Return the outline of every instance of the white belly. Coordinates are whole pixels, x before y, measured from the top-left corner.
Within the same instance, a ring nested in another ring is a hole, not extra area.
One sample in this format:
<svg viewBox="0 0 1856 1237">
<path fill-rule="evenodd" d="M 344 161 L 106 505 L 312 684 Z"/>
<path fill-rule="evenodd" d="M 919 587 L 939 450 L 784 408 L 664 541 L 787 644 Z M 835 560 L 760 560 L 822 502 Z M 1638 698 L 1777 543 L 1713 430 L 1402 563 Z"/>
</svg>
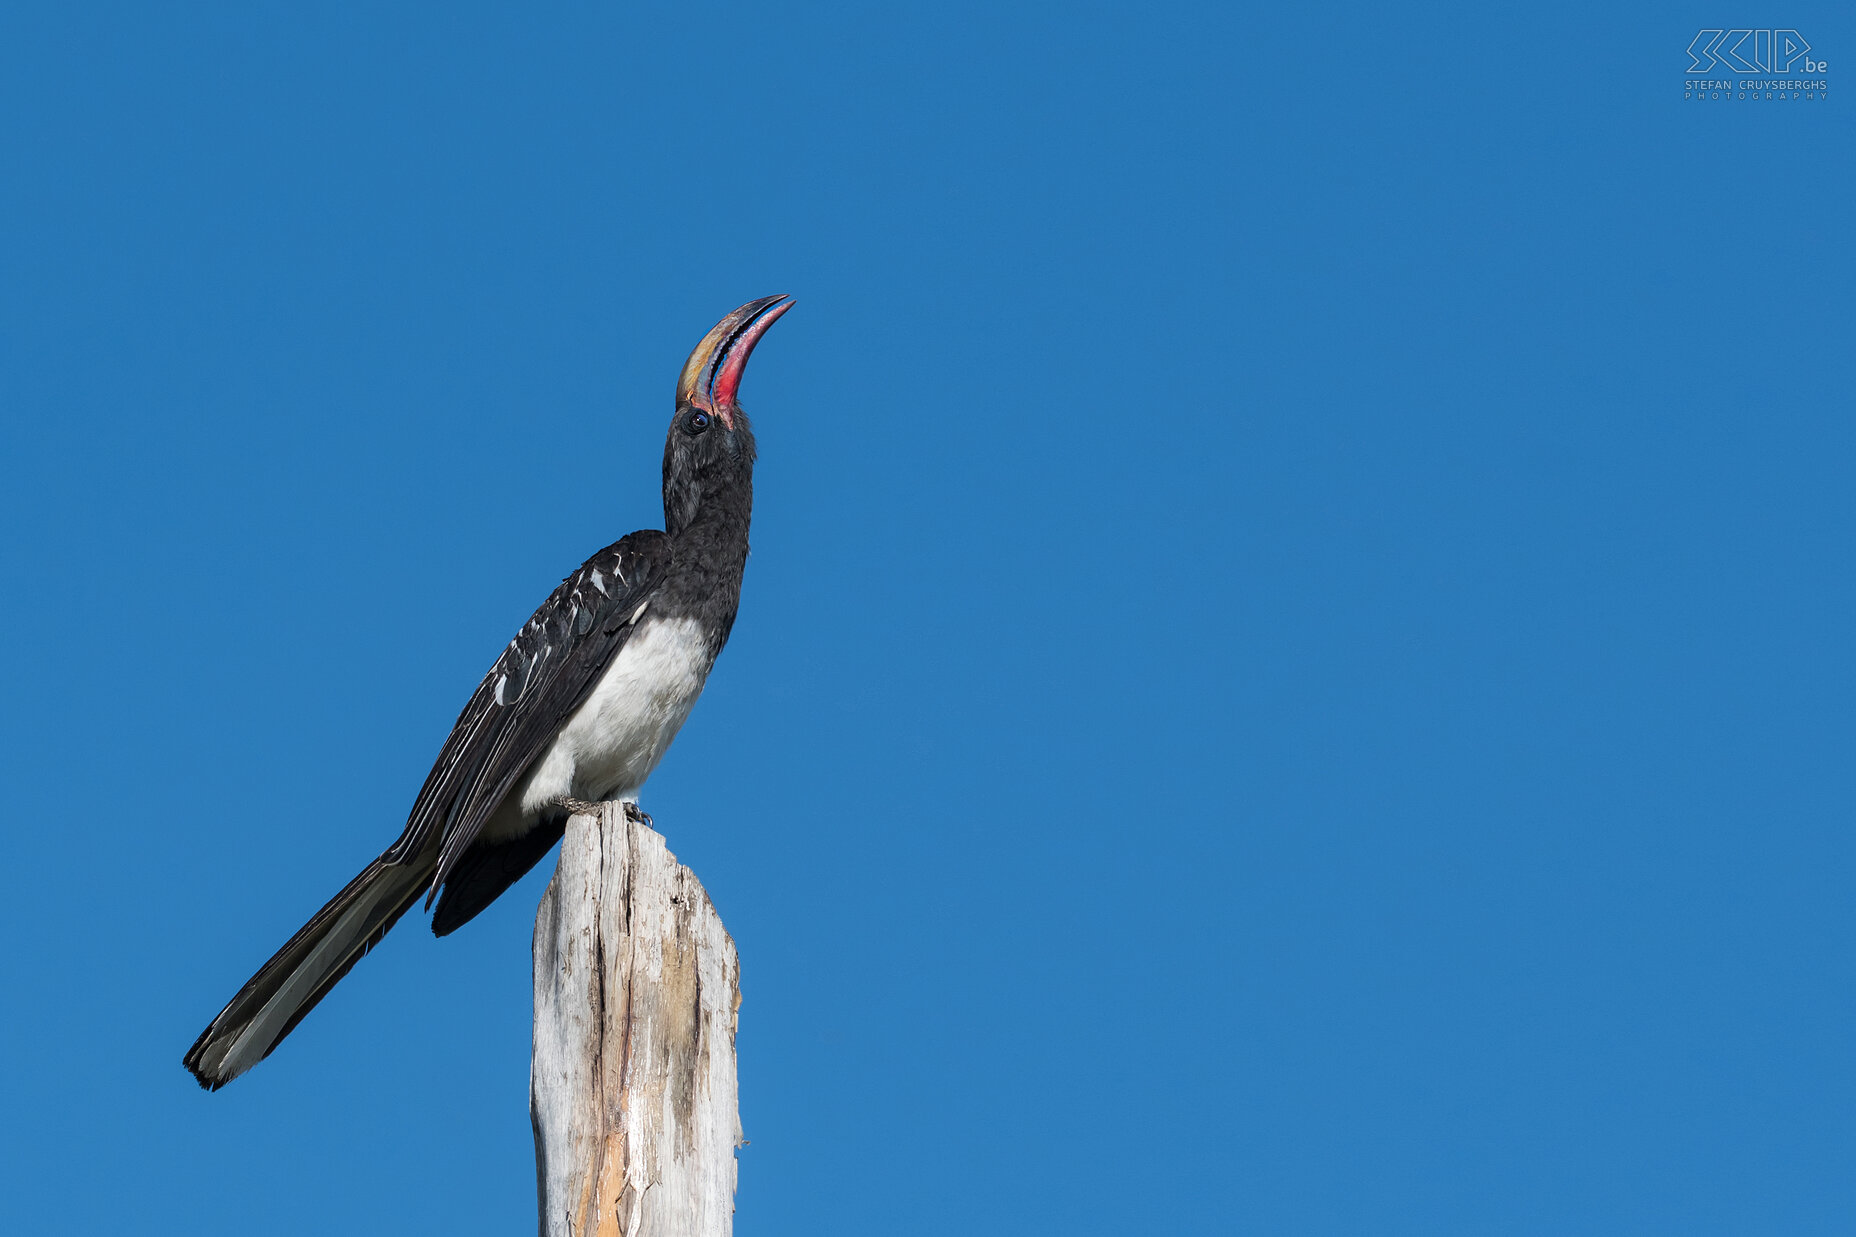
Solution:
<svg viewBox="0 0 1856 1237">
<path fill-rule="evenodd" d="M 686 719 L 705 682 L 711 661 L 698 624 L 692 619 L 656 620 L 647 617 L 618 653 L 593 690 L 503 805 L 495 825 L 517 826 L 516 816 L 531 818 L 551 801 L 564 796 L 591 801 L 618 798 L 633 800 Z"/>
</svg>

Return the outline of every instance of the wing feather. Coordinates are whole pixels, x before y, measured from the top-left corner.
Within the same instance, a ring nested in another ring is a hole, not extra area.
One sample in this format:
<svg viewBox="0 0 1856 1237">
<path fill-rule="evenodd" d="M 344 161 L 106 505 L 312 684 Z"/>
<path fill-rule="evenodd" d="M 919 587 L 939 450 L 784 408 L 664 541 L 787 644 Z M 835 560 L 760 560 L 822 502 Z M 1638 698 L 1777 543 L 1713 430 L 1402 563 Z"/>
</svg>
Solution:
<svg viewBox="0 0 1856 1237">
<path fill-rule="evenodd" d="M 633 630 L 649 593 L 669 565 L 671 550 L 666 533 L 643 529 L 601 550 L 563 581 L 510 642 L 464 706 L 415 802 L 404 833 L 382 857 L 388 863 L 403 863 L 436 840 L 440 848 L 439 866 L 429 889 L 435 890 L 505 796 L 589 693 Z"/>
</svg>

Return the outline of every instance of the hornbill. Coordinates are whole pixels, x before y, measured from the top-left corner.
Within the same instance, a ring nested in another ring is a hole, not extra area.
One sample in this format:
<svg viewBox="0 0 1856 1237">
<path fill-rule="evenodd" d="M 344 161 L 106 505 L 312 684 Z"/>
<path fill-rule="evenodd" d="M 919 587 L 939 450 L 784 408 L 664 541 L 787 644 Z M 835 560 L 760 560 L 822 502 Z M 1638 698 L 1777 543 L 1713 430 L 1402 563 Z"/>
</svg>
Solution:
<svg viewBox="0 0 1856 1237">
<path fill-rule="evenodd" d="M 751 301 L 724 318 L 697 345 L 680 374 L 663 463 L 664 529 L 636 531 L 595 554 L 555 590 L 511 641 L 466 703 L 415 801 L 401 837 L 338 893 L 244 985 L 187 1052 L 183 1062 L 204 1088 L 214 1091 L 262 1060 L 423 895 L 437 936 L 447 935 L 472 918 L 538 862 L 563 835 L 568 816 L 599 800 L 619 800 L 638 819 L 637 795 L 685 720 L 734 622 L 747 554 L 756 440 L 736 397 L 748 358 L 763 334 L 795 302 L 778 295 Z"/>
</svg>

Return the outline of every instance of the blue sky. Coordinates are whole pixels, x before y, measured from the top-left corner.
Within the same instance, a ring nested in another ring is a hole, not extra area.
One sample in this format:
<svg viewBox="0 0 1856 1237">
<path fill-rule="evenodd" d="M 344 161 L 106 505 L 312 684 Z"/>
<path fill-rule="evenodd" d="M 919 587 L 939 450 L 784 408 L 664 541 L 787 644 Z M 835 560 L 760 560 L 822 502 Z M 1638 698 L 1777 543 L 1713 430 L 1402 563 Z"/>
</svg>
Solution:
<svg viewBox="0 0 1856 1237">
<path fill-rule="evenodd" d="M 458 708 L 507 637 L 563 574 L 627 530 L 659 525 L 658 461 L 677 366 L 714 319 L 755 295 L 799 298 L 757 353 L 742 396 L 761 433 L 754 548 L 736 635 L 645 803 L 715 899 L 744 959 L 740 1234 L 1821 1233 L 1856 1227 L 1852 778 L 1853 146 L 1848 100 L 1684 101 L 1685 46 L 1723 19 L 1799 29 L 1842 83 L 1856 38 L 1842 6 L 1567 8 L 935 4 L 569 6 L 521 17 L 487 7 L 192 5 L 184 15 L 13 4 L 0 13 L 1 623 L 12 660 L 0 737 L 11 793 L 1 1218 L 9 1232 L 524 1232 L 534 1213 L 527 1089 L 530 925 L 546 869 L 442 943 L 409 918 L 262 1067 L 217 1096 L 197 1091 L 178 1058 L 243 977 L 396 833 Z"/>
</svg>

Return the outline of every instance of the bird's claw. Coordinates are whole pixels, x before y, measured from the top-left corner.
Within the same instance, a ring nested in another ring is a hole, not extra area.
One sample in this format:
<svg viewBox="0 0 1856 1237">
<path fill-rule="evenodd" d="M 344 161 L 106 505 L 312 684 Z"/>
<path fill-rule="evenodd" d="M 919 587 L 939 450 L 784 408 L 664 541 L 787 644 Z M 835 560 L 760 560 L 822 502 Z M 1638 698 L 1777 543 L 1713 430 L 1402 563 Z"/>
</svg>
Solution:
<svg viewBox="0 0 1856 1237">
<path fill-rule="evenodd" d="M 563 808 L 572 815 L 598 817 L 606 804 L 585 801 L 566 796 L 559 796 L 551 801 L 553 805 Z M 629 822 L 642 825 L 647 828 L 654 828 L 653 818 L 642 810 L 633 802 L 625 801 L 621 805 L 625 819 Z"/>
</svg>

